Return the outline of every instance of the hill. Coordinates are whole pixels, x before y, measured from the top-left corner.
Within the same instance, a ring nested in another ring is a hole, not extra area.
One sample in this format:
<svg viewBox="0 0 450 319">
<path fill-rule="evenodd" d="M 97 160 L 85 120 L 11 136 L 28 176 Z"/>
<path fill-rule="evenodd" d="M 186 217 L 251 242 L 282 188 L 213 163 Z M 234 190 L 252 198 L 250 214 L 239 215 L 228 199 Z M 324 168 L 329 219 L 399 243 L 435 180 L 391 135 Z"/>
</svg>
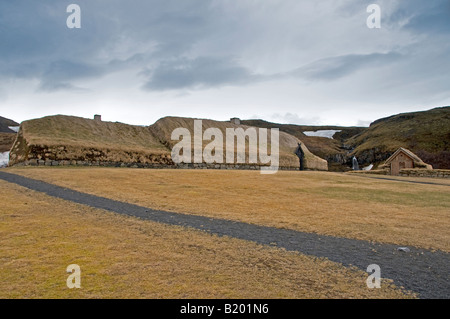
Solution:
<svg viewBox="0 0 450 319">
<path fill-rule="evenodd" d="M 430 164 L 435 168 L 450 169 L 450 107 L 433 108 L 432 110 L 419 112 L 403 113 L 374 121 L 367 130 L 346 140 L 349 147 L 354 148 L 352 155 L 356 155 L 360 163 L 378 163 L 385 160 L 396 150 L 400 147 L 406 148 L 412 151 L 416 154 L 425 162 Z"/>
<path fill-rule="evenodd" d="M 19 126 L 19 123 L 18 123 L 14 121 L 0 116 L 0 133 L 16 133 L 15 131 L 10 129 L 9 127 Z"/>
<path fill-rule="evenodd" d="M 147 127 L 129 125 L 121 123 L 103 122 L 78 117 L 58 115 L 23 122 L 10 156 L 11 165 L 29 160 L 54 161 L 66 161 L 128 163 L 173 165 L 170 154 L 172 147 L 178 142 L 171 140 L 172 131 L 179 127 L 187 128 L 193 137 L 194 127 L 194 119 L 171 117 L 166 117 Z M 291 168 L 299 167 L 299 160 L 294 153 L 299 141 L 297 138 L 284 132 L 280 132 L 280 166 Z M 303 144 L 303 150 L 305 154 L 305 168 L 327 170 L 327 162 L 314 155 Z M 209 120 L 202 120 L 204 130 L 211 127 L 219 128 L 225 137 L 225 129 L 241 127 L 245 130 L 248 126 Z M 203 141 L 204 146 L 211 141 Z"/>
<path fill-rule="evenodd" d="M 6 152 L 10 151 L 10 150 L 13 145 L 16 138 L 16 133 L 0 133 L 0 153 Z"/>
<path fill-rule="evenodd" d="M 316 155 L 327 160 L 328 164 L 330 170 L 339 171 L 345 170 L 351 168 L 351 158 L 349 155 L 349 148 L 345 146 L 346 140 L 353 136 L 363 132 L 368 129 L 364 127 L 321 126 L 315 126 L 273 123 L 262 120 L 243 120 L 241 123 L 252 126 L 268 128 L 278 128 L 282 131 L 292 135 L 303 141 L 309 150 Z M 317 131 L 337 131 L 332 136 L 332 138 L 316 136 L 308 136 L 303 132 L 315 132 Z"/>
<path fill-rule="evenodd" d="M 17 133 L 9 128 L 10 126 L 12 127 L 16 127 L 20 125 L 16 122 L 12 120 L 2 117 L 0 117 L 0 153 L 11 151 L 10 150 L 15 140 L 16 136 Z"/>
<path fill-rule="evenodd" d="M 280 129 L 280 166 L 288 168 L 298 167 L 298 159 L 294 153 L 297 143 L 301 141 L 307 169 L 342 171 L 351 170 L 351 157 L 356 156 L 361 167 L 374 163 L 375 168 L 401 147 L 409 149 L 435 168 L 450 169 L 450 107 L 441 107 L 427 111 L 398 114 L 374 121 L 369 127 L 314 126 L 273 123 L 261 120 L 243 120 L 240 125 L 206 119 L 202 120 L 203 130 L 213 127 L 219 128 L 224 136 L 227 128 L 244 128 L 255 127 Z M 24 161 L 28 159 L 85 161 L 94 162 L 107 162 L 173 164 L 170 154 L 172 147 L 178 142 L 170 140 L 173 129 L 180 127 L 187 128 L 193 136 L 194 119 L 177 117 L 164 117 L 148 127 L 127 125 L 122 123 L 100 122 L 88 119 L 59 115 L 23 122 L 11 158 L 12 164 Z M 324 133 L 329 137 L 311 136 L 310 132 Z M 15 134 L 3 137 L 10 140 L 4 144 L 13 143 Z M 11 145 L 3 147 L 3 151 L 8 151 Z M 2 121 L 8 125 L 18 123 Z M 204 146 L 211 141 L 202 141 Z M 248 157 L 248 146 L 246 152 Z"/>
<path fill-rule="evenodd" d="M 312 126 L 273 123 L 260 120 L 245 120 L 241 123 L 262 127 L 279 127 L 283 131 L 293 135 L 302 140 L 311 152 L 327 160 L 329 169 L 333 171 L 343 171 L 351 169 L 351 160 L 353 156 L 357 157 L 359 164 L 363 166 L 371 164 L 377 165 L 384 161 L 400 147 L 406 148 L 414 152 L 425 162 L 430 164 L 437 169 L 450 169 L 450 107 L 446 106 L 426 111 L 399 114 L 377 120 L 372 123 L 369 128 L 360 127 Z M 333 130 L 340 131 L 333 134 L 332 138 L 313 136 L 305 136 L 305 131 Z"/>
</svg>

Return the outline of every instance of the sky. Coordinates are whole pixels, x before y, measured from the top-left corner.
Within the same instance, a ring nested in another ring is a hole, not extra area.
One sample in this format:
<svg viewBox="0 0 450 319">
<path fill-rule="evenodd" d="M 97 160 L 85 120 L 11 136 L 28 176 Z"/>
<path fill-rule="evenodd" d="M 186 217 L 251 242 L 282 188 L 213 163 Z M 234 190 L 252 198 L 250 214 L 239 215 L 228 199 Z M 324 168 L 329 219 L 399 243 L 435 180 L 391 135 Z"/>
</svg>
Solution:
<svg viewBox="0 0 450 319">
<path fill-rule="evenodd" d="M 226 120 L 234 116 L 243 119 L 262 119 L 273 122 L 312 125 L 366 126 L 376 119 L 399 113 L 425 110 L 450 104 L 450 0 L 369 0 L 147 0 L 26 0 L 0 0 L 0 115 L 19 122 L 49 115 L 62 114 L 93 118 L 94 114 L 102 114 L 102 120 L 147 126 L 164 116 L 177 116 Z M 373 12 L 366 12 L 369 4 L 377 4 L 381 10 L 381 28 L 369 28 L 366 21 Z M 80 9 L 80 28 L 69 28 L 67 6 L 77 4 Z"/>
</svg>

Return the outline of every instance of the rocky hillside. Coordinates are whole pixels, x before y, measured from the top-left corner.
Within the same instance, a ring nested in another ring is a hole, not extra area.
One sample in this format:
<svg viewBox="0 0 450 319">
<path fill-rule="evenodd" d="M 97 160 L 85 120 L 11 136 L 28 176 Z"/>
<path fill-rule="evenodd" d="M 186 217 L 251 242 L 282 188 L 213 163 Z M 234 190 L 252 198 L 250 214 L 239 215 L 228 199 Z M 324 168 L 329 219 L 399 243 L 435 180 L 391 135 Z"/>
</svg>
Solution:
<svg viewBox="0 0 450 319">
<path fill-rule="evenodd" d="M 8 127 L 16 127 L 20 125 L 16 122 L 12 120 L 2 117 L 0 117 L 0 153 L 11 151 L 10 150 L 15 140 L 16 136 L 17 133 L 13 130 L 12 130 Z"/>
<path fill-rule="evenodd" d="M 9 128 L 10 127 L 16 127 L 20 124 L 14 121 L 0 116 L 0 133 L 16 133 L 15 131 Z"/>
<path fill-rule="evenodd" d="M 400 114 L 377 120 L 371 124 L 367 130 L 346 140 L 347 146 L 353 149 L 352 154 L 356 156 L 361 163 L 378 163 L 383 161 L 389 157 L 392 153 L 400 147 L 406 148 L 410 150 L 420 157 L 423 161 L 430 164 L 435 168 L 450 169 L 450 106 L 432 109 L 428 111 L 407 113 Z"/>
<path fill-rule="evenodd" d="M 400 147 L 406 148 L 414 152 L 425 162 L 430 164 L 435 168 L 450 169 L 450 107 L 440 107 L 428 111 L 398 114 L 374 121 L 369 128 L 359 127 L 313 126 L 279 124 L 258 120 L 241 121 L 245 124 L 261 127 L 279 127 L 283 131 L 293 135 L 302 140 L 311 152 L 327 160 L 330 170 L 341 171 L 350 170 L 352 165 L 351 160 L 353 156 L 357 157 L 360 166 L 365 166 L 371 164 L 377 165 L 384 161 Z M 304 132 L 321 130 L 341 130 L 330 138 L 313 136 L 306 136 Z"/>
<path fill-rule="evenodd" d="M 13 145 L 16 138 L 17 133 L 0 133 L 0 153 L 6 152 L 10 151 L 10 150 Z"/>
<path fill-rule="evenodd" d="M 351 156 L 350 158 L 351 149 L 345 145 L 347 139 L 363 132 L 368 129 L 363 127 L 320 126 L 314 126 L 273 123 L 261 120 L 245 120 L 241 123 L 248 125 L 259 127 L 269 128 L 278 127 L 282 131 L 292 135 L 303 141 L 309 150 L 316 155 L 327 160 L 329 169 L 335 171 L 340 171 L 349 170 L 351 166 Z M 316 136 L 308 136 L 303 132 L 316 132 L 318 131 L 337 131 L 332 136 L 332 138 Z"/>
</svg>

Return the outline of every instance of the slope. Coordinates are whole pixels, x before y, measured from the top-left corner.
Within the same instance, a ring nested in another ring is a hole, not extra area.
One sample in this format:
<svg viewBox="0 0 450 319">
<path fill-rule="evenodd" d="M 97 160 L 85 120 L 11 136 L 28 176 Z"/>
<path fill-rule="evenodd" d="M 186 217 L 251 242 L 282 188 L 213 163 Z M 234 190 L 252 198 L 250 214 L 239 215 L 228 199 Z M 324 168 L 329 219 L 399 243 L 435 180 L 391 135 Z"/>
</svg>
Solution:
<svg viewBox="0 0 450 319">
<path fill-rule="evenodd" d="M 361 163 L 378 163 L 385 160 L 400 147 L 407 148 L 416 154 L 425 162 L 431 164 L 435 168 L 450 169 L 450 106 L 431 109 L 427 111 L 397 114 L 386 118 L 380 119 L 372 123 L 368 129 L 360 134 L 348 139 L 347 143 L 354 149 L 353 153 Z"/>
<path fill-rule="evenodd" d="M 338 171 L 349 169 L 351 165 L 350 149 L 344 145 L 347 139 L 363 132 L 368 129 L 364 127 L 321 126 L 315 126 L 273 123 L 262 120 L 244 120 L 240 123 L 253 126 L 267 128 L 278 128 L 282 131 L 292 135 L 303 141 L 310 151 L 318 156 L 327 160 L 329 169 L 331 170 Z M 318 131 L 321 130 L 332 130 L 341 131 L 335 133 L 332 138 L 305 135 L 304 132 L 309 131 Z"/>
<path fill-rule="evenodd" d="M 9 128 L 10 126 L 13 127 L 19 126 L 19 124 L 18 123 L 14 121 L 0 116 L 0 153 L 7 152 L 10 150 L 14 142 L 17 133 Z"/>
<path fill-rule="evenodd" d="M 19 126 L 19 123 L 18 123 L 14 121 L 0 116 L 0 133 L 17 133 L 9 128 L 10 126 L 14 127 L 15 126 Z"/>
</svg>

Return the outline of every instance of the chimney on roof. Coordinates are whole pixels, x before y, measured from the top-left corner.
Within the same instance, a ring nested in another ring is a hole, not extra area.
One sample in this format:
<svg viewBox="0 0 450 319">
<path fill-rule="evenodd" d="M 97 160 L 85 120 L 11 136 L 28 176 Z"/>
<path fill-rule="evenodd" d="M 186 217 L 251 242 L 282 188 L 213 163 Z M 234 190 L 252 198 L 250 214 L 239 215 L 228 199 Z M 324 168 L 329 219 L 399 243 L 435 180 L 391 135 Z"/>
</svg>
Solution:
<svg viewBox="0 0 450 319">
<path fill-rule="evenodd" d="M 235 117 L 236 118 L 232 118 L 231 117 L 230 122 L 237 125 L 240 125 L 240 119 Z"/>
<path fill-rule="evenodd" d="M 101 117 L 102 116 L 97 114 L 95 115 L 94 116 L 94 120 L 100 122 L 102 121 Z"/>
</svg>

